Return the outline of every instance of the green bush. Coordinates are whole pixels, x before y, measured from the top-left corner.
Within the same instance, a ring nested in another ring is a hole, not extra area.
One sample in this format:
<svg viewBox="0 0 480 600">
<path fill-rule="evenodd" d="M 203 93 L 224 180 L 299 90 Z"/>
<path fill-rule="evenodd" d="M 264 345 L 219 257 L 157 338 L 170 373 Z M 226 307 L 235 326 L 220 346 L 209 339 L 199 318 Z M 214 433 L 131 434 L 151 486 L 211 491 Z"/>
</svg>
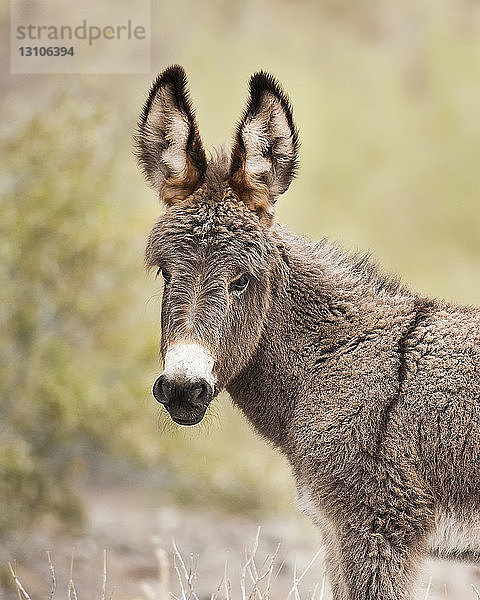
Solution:
<svg viewBox="0 0 480 600">
<path fill-rule="evenodd" d="M 99 110 L 92 110 L 87 102 L 75 103 L 65 94 L 54 99 L 55 110 L 34 117 L 5 144 L 5 175 L 2 185 L 4 211 L 1 220 L 0 245 L 2 301 L 1 358 L 0 502 L 2 509 L 0 531 L 25 526 L 45 509 L 71 518 L 79 516 L 79 507 L 68 487 L 87 449 L 108 446 L 113 425 L 107 414 L 105 392 L 109 387 L 123 401 L 126 392 L 114 386 L 124 376 L 114 349 L 121 334 L 117 329 L 129 321 L 124 317 L 132 301 L 132 291 L 120 284 L 126 279 L 129 267 L 122 252 L 126 231 L 116 223 L 117 214 L 111 194 L 116 152 L 115 140 L 108 136 L 107 117 Z"/>
</svg>

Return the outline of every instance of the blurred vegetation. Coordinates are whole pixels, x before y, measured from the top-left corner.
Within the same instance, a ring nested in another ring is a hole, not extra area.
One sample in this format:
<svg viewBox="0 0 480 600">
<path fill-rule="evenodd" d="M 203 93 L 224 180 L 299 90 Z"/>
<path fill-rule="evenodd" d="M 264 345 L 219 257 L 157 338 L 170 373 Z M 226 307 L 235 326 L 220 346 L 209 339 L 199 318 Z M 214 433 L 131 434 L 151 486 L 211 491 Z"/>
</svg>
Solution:
<svg viewBox="0 0 480 600">
<path fill-rule="evenodd" d="M 81 521 L 81 508 L 75 490 L 92 474 L 103 477 L 115 460 L 126 466 L 120 478 L 144 472 L 157 473 L 158 488 L 180 502 L 203 503 L 233 510 L 276 511 L 291 503 L 293 489 L 284 462 L 254 435 L 225 397 L 213 408 L 206 425 L 187 432 L 172 428 L 151 399 L 150 386 L 157 372 L 159 284 L 143 273 L 143 243 L 159 208 L 137 172 L 131 150 L 133 126 L 151 78 L 147 76 L 4 76 L 0 249 L 1 329 L 0 536 L 28 529 L 39 514 L 56 514 L 72 523 Z M 279 202 L 278 217 L 296 231 L 315 237 L 327 235 L 344 240 L 345 245 L 373 250 L 385 265 L 421 291 L 469 303 L 480 303 L 479 175 L 480 125 L 476 112 L 480 97 L 480 9 L 476 2 L 348 2 L 344 1 L 264 2 L 220 0 L 196 4 L 153 2 L 153 69 L 160 70 L 173 61 L 186 65 L 202 134 L 207 146 L 228 141 L 246 97 L 248 76 L 259 67 L 274 72 L 291 94 L 302 139 L 301 172 L 286 197 Z"/>
<path fill-rule="evenodd" d="M 3 194 L 8 207 L 2 218 L 0 236 L 3 301 L 3 316 L 8 327 L 1 329 L 2 360 L 0 376 L 2 383 L 0 473 L 0 500 L 4 508 L 0 518 L 0 530 L 28 525 L 42 510 L 54 510 L 74 522 L 78 519 L 80 508 L 68 485 L 71 474 L 79 465 L 86 446 L 95 449 L 114 446 L 108 431 L 120 417 L 125 397 L 133 392 L 126 374 L 140 358 L 132 352 L 132 361 L 123 366 L 119 358 L 119 349 L 125 340 L 124 326 L 129 327 L 128 307 L 133 295 L 129 285 L 120 285 L 128 279 L 129 265 L 121 249 L 126 239 L 126 230 L 115 221 L 114 203 L 107 197 L 112 187 L 112 138 L 101 111 L 73 103 L 64 95 L 56 95 L 56 111 L 34 116 L 7 142 Z M 90 127 L 102 129 L 103 145 L 99 146 L 89 134 Z M 106 399 L 118 398 L 119 407 L 113 413 Z"/>
</svg>

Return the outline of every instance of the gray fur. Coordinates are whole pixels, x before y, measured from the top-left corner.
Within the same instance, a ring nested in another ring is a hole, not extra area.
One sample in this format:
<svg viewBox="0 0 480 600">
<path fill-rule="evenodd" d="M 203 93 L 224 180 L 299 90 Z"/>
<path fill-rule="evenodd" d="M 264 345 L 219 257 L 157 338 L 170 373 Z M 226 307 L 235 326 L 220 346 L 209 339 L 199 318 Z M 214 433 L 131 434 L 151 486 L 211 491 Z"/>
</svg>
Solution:
<svg viewBox="0 0 480 600">
<path fill-rule="evenodd" d="M 245 201 L 238 186 L 230 186 L 228 160 L 222 154 L 209 167 L 194 193 L 170 206 L 154 226 L 147 246 L 147 264 L 169 274 L 162 305 L 162 354 L 174 341 L 193 341 L 208 348 L 215 360 L 216 394 L 225 387 L 255 429 L 289 459 L 297 486 L 299 504 L 321 529 L 327 552 L 326 563 L 334 600 L 404 600 L 411 597 L 416 565 L 428 553 L 451 558 L 479 559 L 480 544 L 480 310 L 420 297 L 381 272 L 366 258 L 349 255 L 327 240 L 315 244 L 293 235 Z M 251 274 L 248 286 L 242 294 L 231 293 L 231 283 L 243 273 Z"/>
</svg>

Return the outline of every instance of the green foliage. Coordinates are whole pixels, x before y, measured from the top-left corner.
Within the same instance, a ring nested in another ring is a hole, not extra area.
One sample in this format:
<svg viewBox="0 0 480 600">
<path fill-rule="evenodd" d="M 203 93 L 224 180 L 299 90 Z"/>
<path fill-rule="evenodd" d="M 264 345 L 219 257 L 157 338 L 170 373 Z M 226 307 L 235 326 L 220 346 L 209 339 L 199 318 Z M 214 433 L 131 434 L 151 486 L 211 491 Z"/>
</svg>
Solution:
<svg viewBox="0 0 480 600">
<path fill-rule="evenodd" d="M 125 229 L 116 229 L 114 203 L 108 197 L 112 184 L 115 142 L 106 128 L 106 117 L 99 111 L 92 111 L 87 104 L 72 103 L 66 95 L 57 95 L 55 111 L 33 117 L 7 142 L 3 196 L 3 211 L 0 235 L 0 251 L 2 295 L 1 364 L 0 376 L 2 391 L 0 446 L 0 502 L 2 506 L 0 534 L 9 528 L 25 526 L 41 512 L 53 510 L 70 518 L 79 516 L 79 507 L 68 487 L 87 444 L 91 449 L 108 446 L 107 403 L 103 393 L 108 381 L 111 391 L 123 374 L 114 350 L 119 336 L 118 325 L 134 294 L 122 284 L 129 269 L 118 250 L 125 240 Z"/>
</svg>

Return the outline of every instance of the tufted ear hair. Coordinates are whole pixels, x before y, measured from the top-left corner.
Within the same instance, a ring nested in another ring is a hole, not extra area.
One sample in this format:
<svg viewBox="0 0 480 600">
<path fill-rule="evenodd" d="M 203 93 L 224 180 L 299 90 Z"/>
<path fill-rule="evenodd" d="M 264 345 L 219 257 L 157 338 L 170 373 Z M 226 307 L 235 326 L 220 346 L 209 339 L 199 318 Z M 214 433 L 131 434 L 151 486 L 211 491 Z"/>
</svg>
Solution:
<svg viewBox="0 0 480 600">
<path fill-rule="evenodd" d="M 238 124 L 232 151 L 230 178 L 230 185 L 248 207 L 262 218 L 270 220 L 273 213 L 273 206 L 278 196 L 287 190 L 295 175 L 298 163 L 298 132 L 293 120 L 292 110 L 288 97 L 273 76 L 259 71 L 252 76 L 249 83 L 250 93 L 246 108 Z"/>
<path fill-rule="evenodd" d="M 174 65 L 169 67 L 155 79 L 140 116 L 136 137 L 137 153 L 139 164 L 148 182 L 159 194 L 162 200 L 168 207 L 183 200 L 199 187 L 203 180 L 207 162 L 187 88 L 187 80 L 185 70 L 180 66 Z"/>
</svg>

